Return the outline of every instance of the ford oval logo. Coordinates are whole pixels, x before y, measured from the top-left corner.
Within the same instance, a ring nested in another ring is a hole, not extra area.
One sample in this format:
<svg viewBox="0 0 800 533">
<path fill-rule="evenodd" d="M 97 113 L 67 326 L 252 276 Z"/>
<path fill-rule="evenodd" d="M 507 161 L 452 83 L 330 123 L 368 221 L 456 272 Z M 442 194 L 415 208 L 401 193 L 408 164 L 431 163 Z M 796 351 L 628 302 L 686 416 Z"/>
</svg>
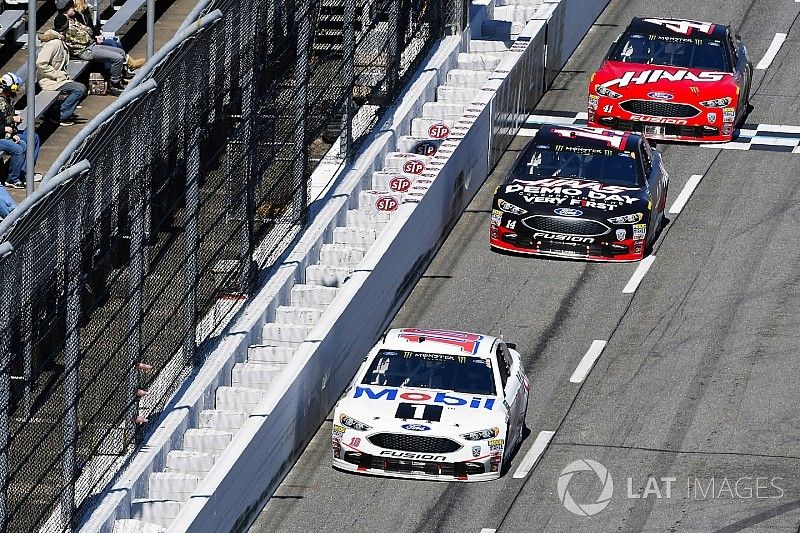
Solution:
<svg viewBox="0 0 800 533">
<path fill-rule="evenodd" d="M 427 431 L 431 429 L 431 428 L 425 425 L 417 424 L 405 424 L 401 426 L 402 428 L 411 431 Z"/>
<path fill-rule="evenodd" d="M 650 92 L 646 95 L 650 98 L 662 100 L 671 100 L 674 98 L 672 94 L 664 92 Z"/>
<path fill-rule="evenodd" d="M 580 210 L 569 208 L 558 208 L 553 211 L 558 215 L 572 217 L 578 217 L 584 214 Z"/>
</svg>

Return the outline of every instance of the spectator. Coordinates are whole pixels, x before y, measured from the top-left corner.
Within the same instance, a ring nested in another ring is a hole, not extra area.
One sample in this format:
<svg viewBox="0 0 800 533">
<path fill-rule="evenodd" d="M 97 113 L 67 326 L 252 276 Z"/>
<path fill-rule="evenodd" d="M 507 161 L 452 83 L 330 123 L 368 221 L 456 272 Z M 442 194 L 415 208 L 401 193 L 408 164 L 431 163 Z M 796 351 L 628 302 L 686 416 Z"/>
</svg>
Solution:
<svg viewBox="0 0 800 533">
<path fill-rule="evenodd" d="M 5 188 L 6 187 L 0 186 L 0 221 L 7 217 L 10 212 L 16 207 L 16 204 Z"/>
<path fill-rule="evenodd" d="M 126 55 L 124 51 L 118 48 L 101 44 L 103 40 L 103 36 L 93 37 L 91 29 L 77 21 L 74 17 L 74 7 L 68 7 L 67 13 L 73 12 L 73 18 L 59 12 L 54 21 L 54 29 L 62 34 L 64 42 L 72 57 L 88 61 L 93 61 L 107 64 L 110 72 L 109 94 L 119 96 L 124 89 L 122 78 Z M 67 18 L 67 24 L 62 20 Z"/>
<path fill-rule="evenodd" d="M 56 4 L 59 11 L 63 13 L 69 18 L 73 18 L 85 26 L 91 29 L 93 36 L 103 36 L 102 27 L 95 22 L 91 8 L 85 0 L 57 0 Z M 126 70 L 130 73 L 144 65 L 146 59 L 140 58 L 133 58 L 126 53 Z M 111 46 L 125 51 L 120 41 L 116 36 L 112 37 L 104 37 L 102 44 L 106 46 Z"/>
<path fill-rule="evenodd" d="M 60 108 L 60 116 L 59 125 L 64 126 L 72 126 L 78 117 L 74 115 L 77 105 L 87 92 L 86 86 L 70 79 L 67 67 L 69 60 L 69 53 L 59 30 L 68 28 L 68 20 L 62 14 L 56 17 L 55 30 L 49 30 L 39 37 L 43 44 L 36 58 L 37 75 L 39 84 L 43 90 L 58 91 L 65 96 Z"/>
<path fill-rule="evenodd" d="M 18 127 L 22 120 L 22 116 L 16 114 L 12 99 L 23 82 L 15 73 L 7 73 L 0 77 L 0 115 L 3 123 L 4 133 L 0 141 L 0 152 L 8 153 L 11 157 L 6 185 L 15 188 L 26 188 L 25 177 L 26 150 L 28 138 L 27 130 L 19 134 Z M 38 135 L 34 135 L 34 162 L 38 159 L 40 148 L 40 140 Z M 41 174 L 35 174 L 34 181 L 41 181 Z"/>
</svg>

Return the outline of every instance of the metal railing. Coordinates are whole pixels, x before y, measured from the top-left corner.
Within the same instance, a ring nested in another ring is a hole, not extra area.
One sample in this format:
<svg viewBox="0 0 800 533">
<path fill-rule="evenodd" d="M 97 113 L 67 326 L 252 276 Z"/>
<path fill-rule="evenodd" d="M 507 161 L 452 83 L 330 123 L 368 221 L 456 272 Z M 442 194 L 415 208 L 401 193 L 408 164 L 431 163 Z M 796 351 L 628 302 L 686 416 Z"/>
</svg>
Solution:
<svg viewBox="0 0 800 533">
<path fill-rule="evenodd" d="M 4 531 L 70 530 L 98 493 L 119 473 L 152 429 L 172 394 L 202 359 L 203 343 L 214 337 L 253 290 L 257 272 L 284 249 L 306 221 L 308 179 L 318 157 L 337 141 L 344 157 L 351 155 L 406 79 L 448 27 L 459 28 L 466 8 L 465 0 L 296 0 L 292 1 L 202 0 L 173 39 L 153 56 L 118 100 L 85 127 L 57 159 L 40 188 L 0 224 L 0 518 Z"/>
</svg>

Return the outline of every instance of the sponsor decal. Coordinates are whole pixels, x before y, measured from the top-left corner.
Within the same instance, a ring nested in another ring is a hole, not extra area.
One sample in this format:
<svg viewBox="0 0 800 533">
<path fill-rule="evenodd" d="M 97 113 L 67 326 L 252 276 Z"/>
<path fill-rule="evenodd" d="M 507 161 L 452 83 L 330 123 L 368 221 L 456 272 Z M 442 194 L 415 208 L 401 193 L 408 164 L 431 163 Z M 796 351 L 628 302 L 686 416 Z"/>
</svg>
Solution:
<svg viewBox="0 0 800 533">
<path fill-rule="evenodd" d="M 502 447 L 504 444 L 504 439 L 492 439 L 487 442 L 487 444 L 491 447 Z"/>
<path fill-rule="evenodd" d="M 678 33 L 685 35 L 690 35 L 695 30 L 707 34 L 711 34 L 713 30 L 714 24 L 706 22 L 697 22 L 693 21 L 651 18 L 645 18 L 644 21 L 653 24 L 659 25 Z"/>
<path fill-rule="evenodd" d="M 381 400 L 394 401 L 398 398 L 404 400 L 417 403 L 426 402 L 432 402 L 453 407 L 467 407 L 473 409 L 477 409 L 482 408 L 490 410 L 494 407 L 495 398 L 485 398 L 473 397 L 469 399 L 454 395 L 449 392 L 423 393 L 424 392 L 406 392 L 400 393 L 397 388 L 387 387 L 382 388 L 363 386 L 356 386 L 353 398 L 359 398 L 363 397 L 373 400 Z"/>
<path fill-rule="evenodd" d="M 394 211 L 399 207 L 399 203 L 397 199 L 391 196 L 380 196 L 376 201 L 375 206 L 377 210 L 386 212 L 390 212 Z"/>
<path fill-rule="evenodd" d="M 481 447 L 479 446 L 473 446 L 472 449 L 472 453 L 473 457 L 479 457 L 481 452 Z"/>
<path fill-rule="evenodd" d="M 417 454 L 419 453 L 404 452 L 391 450 L 385 450 L 380 452 L 380 455 L 385 456 L 390 456 L 407 459 L 412 459 L 434 461 L 446 461 L 446 455 Z"/>
<path fill-rule="evenodd" d="M 404 173 L 413 174 L 421 174 L 425 169 L 425 165 L 423 161 L 415 159 L 404 162 L 402 169 Z"/>
<path fill-rule="evenodd" d="M 633 236 L 634 240 L 640 240 L 645 238 L 646 234 L 646 224 L 633 224 Z"/>
<path fill-rule="evenodd" d="M 678 119 L 666 117 L 656 117 L 644 115 L 636 114 L 632 114 L 630 118 L 631 120 L 636 121 L 652 123 L 663 124 L 684 125 L 688 124 L 688 121 L 684 119 Z"/>
<path fill-rule="evenodd" d="M 574 217 L 580 217 L 584 213 L 578 209 L 566 208 L 558 208 L 554 210 L 555 214 L 563 216 Z"/>
<path fill-rule="evenodd" d="M 723 128 L 723 135 L 727 135 L 731 134 L 733 130 L 733 126 L 730 124 L 725 124 Z"/>
<path fill-rule="evenodd" d="M 604 141 L 611 147 L 621 150 L 625 139 L 624 135 L 613 132 L 612 131 L 596 129 L 593 131 L 554 128 L 550 131 L 564 138 L 574 138 L 579 137 L 596 140 Z"/>
<path fill-rule="evenodd" d="M 701 72 L 696 74 L 688 70 L 680 69 L 673 72 L 666 71 L 662 69 L 653 69 L 639 72 L 631 71 L 624 72 L 621 77 L 610 80 L 601 84 L 604 88 L 619 87 L 626 87 L 631 84 L 638 85 L 642 85 L 663 82 L 672 82 L 689 81 L 701 83 L 711 83 L 720 81 L 731 74 L 723 72 L 711 71 Z"/>
<path fill-rule="evenodd" d="M 621 205 L 629 205 L 639 201 L 639 198 L 620 193 L 631 190 L 638 190 L 633 187 L 606 185 L 597 182 L 575 179 L 547 178 L 538 180 L 528 181 L 518 180 L 504 187 L 504 193 L 516 193 L 523 197 L 524 201 L 530 204 L 537 203 L 544 203 L 557 205 L 562 207 L 593 208 L 605 211 L 612 211 Z"/>
<path fill-rule="evenodd" d="M 588 100 L 588 109 L 592 110 L 596 110 L 598 106 L 599 96 L 595 95 L 589 95 Z"/>
<path fill-rule="evenodd" d="M 715 123 L 717 119 L 717 114 L 713 112 L 709 112 L 708 114 L 707 112 L 707 119 L 709 123 Z"/>
<path fill-rule="evenodd" d="M 643 245 L 641 241 L 634 243 L 634 253 L 641 253 L 643 249 Z"/>
<path fill-rule="evenodd" d="M 617 240 L 621 241 L 625 239 L 626 235 L 626 230 L 623 228 L 618 228 L 620 229 L 616 229 L 616 234 Z"/>
<path fill-rule="evenodd" d="M 405 328 L 401 330 L 399 337 L 413 343 L 418 343 L 424 341 L 434 342 L 458 347 L 464 352 L 471 354 L 477 353 L 480 343 L 483 338 L 483 335 L 448 330 L 434 329 Z"/>
<path fill-rule="evenodd" d="M 401 427 L 406 430 L 413 431 L 429 431 L 431 428 L 428 426 L 420 424 L 405 424 L 401 426 Z"/>
<path fill-rule="evenodd" d="M 731 107 L 728 107 L 723 109 L 723 121 L 726 122 L 733 122 L 735 119 L 735 108 Z"/>
<path fill-rule="evenodd" d="M 593 243 L 595 240 L 594 238 L 577 236 L 573 236 L 558 234 L 554 234 L 542 232 L 538 232 L 533 235 L 533 239 L 544 239 L 555 240 L 559 241 L 580 243 L 589 244 Z"/>
<path fill-rule="evenodd" d="M 428 129 L 428 133 L 431 138 L 438 139 L 442 139 L 446 138 L 449 134 L 450 130 L 449 126 L 443 123 L 437 123 L 432 125 Z"/>
<path fill-rule="evenodd" d="M 674 98 L 672 94 L 664 92 L 660 92 L 652 91 L 654 92 L 649 92 L 647 95 L 649 98 L 663 100 L 671 100 Z"/>
<path fill-rule="evenodd" d="M 491 218 L 491 225 L 494 226 L 498 226 L 501 224 L 503 212 L 501 210 L 497 209 L 492 209 Z"/>
<path fill-rule="evenodd" d="M 397 192 L 403 192 L 407 191 L 410 187 L 412 183 L 410 179 L 404 176 L 396 176 L 390 179 L 389 186 L 390 190 Z"/>
<path fill-rule="evenodd" d="M 423 141 L 416 143 L 413 147 L 412 152 L 419 155 L 429 156 L 433 156 L 437 151 L 437 144 L 429 141 Z"/>
<path fill-rule="evenodd" d="M 333 424 L 333 428 L 332 431 L 333 435 L 340 437 L 345 433 L 346 429 L 345 427 L 337 424 Z"/>
<path fill-rule="evenodd" d="M 690 90 L 693 94 L 698 95 L 699 93 L 699 87 L 695 86 L 691 86 L 690 89 Z"/>
</svg>

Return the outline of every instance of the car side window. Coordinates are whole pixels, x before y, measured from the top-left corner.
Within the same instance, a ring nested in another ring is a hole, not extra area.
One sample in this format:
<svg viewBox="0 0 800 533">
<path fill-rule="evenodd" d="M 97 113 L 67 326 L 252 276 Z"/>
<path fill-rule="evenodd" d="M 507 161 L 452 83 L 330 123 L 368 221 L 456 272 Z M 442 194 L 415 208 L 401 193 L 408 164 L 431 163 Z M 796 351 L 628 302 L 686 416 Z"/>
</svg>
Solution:
<svg viewBox="0 0 800 533">
<path fill-rule="evenodd" d="M 738 45 L 736 41 L 733 37 L 729 30 L 727 33 L 728 44 L 731 52 L 733 66 L 737 65 L 738 61 Z"/>
<path fill-rule="evenodd" d="M 497 361 L 503 389 L 505 389 L 510 374 L 511 362 L 511 357 L 504 343 L 499 343 L 496 351 Z"/>
<path fill-rule="evenodd" d="M 646 140 L 643 140 L 641 144 L 641 153 L 643 168 L 648 178 L 652 170 L 652 155 L 649 144 Z"/>
</svg>

